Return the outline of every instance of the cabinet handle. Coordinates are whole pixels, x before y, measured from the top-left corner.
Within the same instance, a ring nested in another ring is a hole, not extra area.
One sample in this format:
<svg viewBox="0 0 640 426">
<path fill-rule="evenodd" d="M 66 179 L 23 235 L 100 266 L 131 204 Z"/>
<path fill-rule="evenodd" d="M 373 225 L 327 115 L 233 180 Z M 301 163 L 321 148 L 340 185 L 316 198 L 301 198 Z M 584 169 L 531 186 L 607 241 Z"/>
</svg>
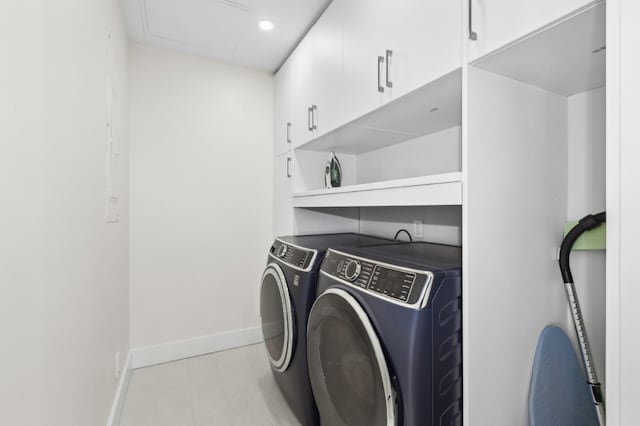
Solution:
<svg viewBox="0 0 640 426">
<path fill-rule="evenodd" d="M 383 56 L 378 56 L 377 68 L 378 78 L 378 92 L 382 93 L 383 91 L 384 93 L 384 88 L 381 84 L 381 65 L 384 63 L 385 59 Z"/>
<path fill-rule="evenodd" d="M 313 111 L 312 107 L 309 107 L 308 110 L 308 129 L 309 131 L 313 131 L 312 123 L 313 117 Z"/>
<path fill-rule="evenodd" d="M 291 131 L 291 122 L 287 122 L 286 126 L 286 139 L 287 143 L 291 144 L 290 129 Z"/>
<path fill-rule="evenodd" d="M 391 88 L 393 87 L 393 82 L 390 81 L 390 77 L 389 68 L 390 60 L 393 54 L 392 50 L 387 49 L 386 52 L 386 87 Z"/>
<path fill-rule="evenodd" d="M 287 178 L 291 178 L 291 168 L 290 170 L 291 160 L 292 160 L 291 157 L 287 157 L 286 170 L 286 172 Z"/>
<path fill-rule="evenodd" d="M 312 130 L 317 130 L 317 119 L 316 117 L 318 108 L 317 105 L 312 105 Z"/>
<path fill-rule="evenodd" d="M 472 26 L 472 0 L 468 0 L 468 21 L 469 39 L 473 41 L 477 41 L 477 33 L 473 31 Z"/>
</svg>

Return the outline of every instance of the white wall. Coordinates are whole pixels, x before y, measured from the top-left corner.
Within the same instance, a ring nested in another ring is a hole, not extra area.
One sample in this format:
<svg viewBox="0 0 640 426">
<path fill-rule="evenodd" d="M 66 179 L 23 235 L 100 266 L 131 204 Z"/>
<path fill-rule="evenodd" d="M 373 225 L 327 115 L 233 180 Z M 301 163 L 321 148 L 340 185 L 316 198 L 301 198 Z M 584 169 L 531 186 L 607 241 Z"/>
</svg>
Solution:
<svg viewBox="0 0 640 426">
<path fill-rule="evenodd" d="M 398 144 L 361 154 L 357 158 L 357 183 L 366 183 L 444 173 L 461 172 L 461 128 L 457 126 L 434 133 L 429 134 Z"/>
<path fill-rule="evenodd" d="M 120 181 L 121 222 L 116 224 L 105 224 L 105 148 L 106 144 L 105 29 L 110 26 L 113 36 L 113 50 L 119 61 L 113 69 L 115 86 L 120 95 L 121 105 L 126 105 L 126 43 L 116 0 L 85 0 L 37 1 L 8 0 L 0 2 L 0 94 L 0 146 L 0 337 L 0 425 L 99 425 L 105 423 L 116 388 L 114 357 L 119 350 L 124 360 L 128 351 L 128 221 L 126 113 L 121 107 L 117 117 L 123 134 Z"/>
<path fill-rule="evenodd" d="M 135 45 L 130 45 L 131 198 L 131 342 L 133 347 L 153 345 L 240 329 L 259 326 L 259 283 L 272 235 L 273 79 L 271 75 L 198 57 Z"/>
<path fill-rule="evenodd" d="M 587 215 L 605 211 L 606 186 L 605 171 L 606 148 L 605 127 L 606 116 L 605 105 L 606 88 L 600 88 L 568 97 L 568 177 L 567 220 L 574 221 Z M 584 318 L 587 333 L 592 349 L 597 376 L 601 382 L 605 384 L 605 302 L 606 298 L 605 253 L 601 250 L 594 251 L 573 251 L 571 255 L 571 267 Z M 574 339 L 573 323 L 567 310 L 569 335 Z M 557 284 L 561 284 L 559 271 Z"/>
<path fill-rule="evenodd" d="M 462 245 L 462 209 L 458 206 L 436 206 L 434 207 L 376 207 L 360 209 L 360 232 L 389 238 L 393 238 L 399 229 L 406 229 L 411 234 L 414 241 L 425 241 L 445 244 Z M 414 220 L 422 221 L 423 236 L 419 237 L 415 231 Z M 401 233 L 397 239 L 409 240 L 405 233 Z"/>
</svg>

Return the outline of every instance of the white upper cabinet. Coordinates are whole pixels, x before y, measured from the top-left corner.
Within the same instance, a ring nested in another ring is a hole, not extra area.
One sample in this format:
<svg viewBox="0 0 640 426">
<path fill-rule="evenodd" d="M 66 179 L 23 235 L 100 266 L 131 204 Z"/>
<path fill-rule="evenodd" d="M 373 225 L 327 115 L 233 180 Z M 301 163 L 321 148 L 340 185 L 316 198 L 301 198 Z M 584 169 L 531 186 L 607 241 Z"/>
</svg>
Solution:
<svg viewBox="0 0 640 426">
<path fill-rule="evenodd" d="M 460 1 L 442 0 L 334 0 L 292 54 L 287 63 L 290 69 L 280 77 L 291 80 L 290 84 L 276 82 L 276 92 L 282 86 L 290 88 L 292 111 L 291 115 L 293 148 L 300 146 L 356 119 L 399 97 L 415 90 L 461 66 L 462 5 Z"/>
<path fill-rule="evenodd" d="M 317 107 L 315 99 L 316 88 L 315 73 L 315 34 L 314 29 L 310 30 L 289 58 L 290 72 L 292 100 L 292 133 L 293 147 L 303 144 L 314 138 L 314 117 Z"/>
<path fill-rule="evenodd" d="M 290 63 L 286 62 L 280 69 L 274 78 L 274 155 L 278 156 L 290 150 L 292 146 L 292 109 L 291 70 Z"/>
<path fill-rule="evenodd" d="M 386 50 L 391 48 L 388 38 L 389 30 L 385 15 L 384 0 L 339 0 L 331 5 L 341 10 L 344 24 L 343 33 L 344 62 L 343 91 L 343 107 L 346 121 L 352 120 L 382 105 L 390 98 L 390 94 L 385 86 L 385 56 Z"/>
<path fill-rule="evenodd" d="M 290 58 L 292 79 L 294 116 L 293 133 L 293 147 L 301 145 L 343 124 L 345 115 L 342 105 L 343 75 L 343 34 L 343 18 L 338 7 L 329 7 L 297 47 Z"/>
<path fill-rule="evenodd" d="M 388 81 L 392 87 L 387 89 L 393 98 L 402 96 L 444 75 L 461 66 L 462 58 L 461 26 L 462 6 L 461 1 L 441 0 L 403 0 L 399 2 L 384 1 L 385 25 L 389 30 L 386 36 L 386 49 L 390 49 L 389 70 L 385 78 L 385 86 Z"/>
<path fill-rule="evenodd" d="M 469 60 L 472 61 L 505 45 L 574 11 L 591 4 L 599 2 L 591 0 L 467 0 L 471 16 L 469 30 L 475 32 L 475 37 L 468 36 L 468 44 Z"/>
<path fill-rule="evenodd" d="M 344 101 L 343 96 L 343 17 L 339 2 L 334 1 L 334 5 L 330 6 L 320 18 L 314 27 L 314 51 L 315 55 L 314 62 L 314 79 L 315 89 L 313 118 L 316 129 L 312 137 L 317 137 L 344 124 L 345 112 L 343 108 Z"/>
<path fill-rule="evenodd" d="M 440 0 L 425 1 L 421 0 L 342 0 L 334 1 L 333 7 L 339 8 L 343 17 L 344 75 L 343 103 L 342 107 L 350 121 L 369 112 L 390 101 L 413 91 L 461 66 L 461 5 L 460 1 Z"/>
</svg>

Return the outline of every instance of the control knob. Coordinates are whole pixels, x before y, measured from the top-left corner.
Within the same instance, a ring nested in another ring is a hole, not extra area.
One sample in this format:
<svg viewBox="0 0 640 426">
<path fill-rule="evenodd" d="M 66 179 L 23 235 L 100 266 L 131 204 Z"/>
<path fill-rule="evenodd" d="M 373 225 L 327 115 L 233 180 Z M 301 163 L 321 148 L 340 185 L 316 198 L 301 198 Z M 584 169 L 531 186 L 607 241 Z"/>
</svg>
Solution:
<svg viewBox="0 0 640 426">
<path fill-rule="evenodd" d="M 355 260 L 349 260 L 346 264 L 344 269 L 344 273 L 345 277 L 348 281 L 355 281 L 358 277 L 361 271 L 361 265 L 359 261 Z"/>
<path fill-rule="evenodd" d="M 288 249 L 289 248 L 285 245 L 281 245 L 278 250 L 277 255 L 280 258 L 284 258 L 287 253 Z"/>
</svg>

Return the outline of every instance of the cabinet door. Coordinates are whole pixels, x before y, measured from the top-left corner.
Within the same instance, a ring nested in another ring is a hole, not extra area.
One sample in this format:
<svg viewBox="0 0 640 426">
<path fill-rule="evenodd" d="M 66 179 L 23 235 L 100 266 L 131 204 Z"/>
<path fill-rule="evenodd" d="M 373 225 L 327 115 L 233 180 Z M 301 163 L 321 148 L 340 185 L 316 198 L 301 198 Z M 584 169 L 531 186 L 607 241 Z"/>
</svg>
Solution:
<svg viewBox="0 0 640 426">
<path fill-rule="evenodd" d="M 385 87 L 388 80 L 392 88 L 387 88 L 393 98 L 400 97 L 461 66 L 462 61 L 461 50 L 462 5 L 460 1 L 442 0 L 402 0 L 395 2 L 386 2 L 386 24 L 389 31 L 385 48 L 391 50 L 388 62 L 388 76 L 385 72 Z M 385 49 L 385 60 L 388 56 Z"/>
<path fill-rule="evenodd" d="M 314 103 L 318 108 L 314 111 L 317 130 L 315 136 L 320 136 L 346 123 L 346 114 L 343 108 L 344 99 L 343 64 L 343 22 L 344 16 L 342 11 L 344 3 L 352 0 L 334 0 L 317 22 L 314 28 L 315 43 L 314 74 L 316 91 Z"/>
<path fill-rule="evenodd" d="M 274 81 L 274 154 L 277 156 L 291 150 L 292 132 L 291 86 L 291 80 L 290 63 L 288 62 L 283 65 L 275 76 Z"/>
<path fill-rule="evenodd" d="M 282 155 L 275 157 L 274 170 L 274 236 L 287 235 L 293 234 L 293 211 L 291 193 L 291 180 L 292 160 L 291 153 L 287 153 Z"/>
<path fill-rule="evenodd" d="M 388 44 L 388 36 L 384 6 L 385 0 L 339 0 L 340 6 L 343 16 L 343 30 L 344 68 L 343 79 L 344 87 L 342 97 L 344 114 L 351 120 L 359 117 L 379 107 L 391 97 L 387 88 L 382 87 L 383 92 L 379 92 L 378 85 L 384 86 L 384 64 L 378 64 L 378 57 L 384 57 Z"/>
<path fill-rule="evenodd" d="M 292 54 L 290 59 L 292 76 L 291 80 L 292 100 L 292 128 L 293 146 L 294 148 L 307 142 L 313 138 L 314 132 L 310 130 L 311 124 L 311 115 L 308 110 L 314 105 L 315 85 L 314 67 L 315 65 L 315 36 L 313 27 L 300 43 Z"/>
<path fill-rule="evenodd" d="M 475 41 L 468 39 L 469 53 L 469 61 L 474 60 L 507 44 L 570 13 L 575 10 L 594 2 L 589 0 L 465 0 L 465 6 L 471 5 L 471 17 L 470 28 L 478 35 Z"/>
</svg>

